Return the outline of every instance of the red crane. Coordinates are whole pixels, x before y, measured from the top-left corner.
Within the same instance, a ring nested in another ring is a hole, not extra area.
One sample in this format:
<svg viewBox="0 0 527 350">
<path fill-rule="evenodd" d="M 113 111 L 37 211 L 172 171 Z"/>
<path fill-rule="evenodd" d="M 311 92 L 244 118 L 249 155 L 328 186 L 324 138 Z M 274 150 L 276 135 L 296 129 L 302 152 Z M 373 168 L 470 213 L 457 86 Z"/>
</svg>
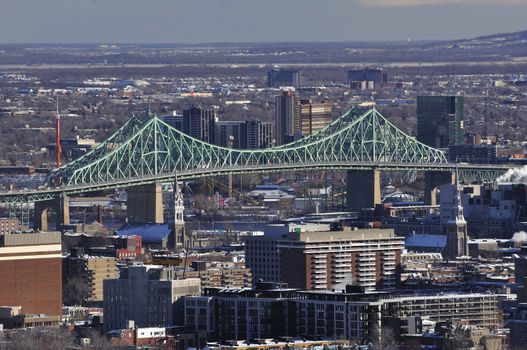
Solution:
<svg viewBox="0 0 527 350">
<path fill-rule="evenodd" d="M 61 153 L 60 132 L 60 116 L 58 106 L 58 95 L 57 97 L 57 101 L 56 122 L 55 126 L 56 130 L 56 160 L 57 168 L 60 168 L 61 162 Z"/>
</svg>

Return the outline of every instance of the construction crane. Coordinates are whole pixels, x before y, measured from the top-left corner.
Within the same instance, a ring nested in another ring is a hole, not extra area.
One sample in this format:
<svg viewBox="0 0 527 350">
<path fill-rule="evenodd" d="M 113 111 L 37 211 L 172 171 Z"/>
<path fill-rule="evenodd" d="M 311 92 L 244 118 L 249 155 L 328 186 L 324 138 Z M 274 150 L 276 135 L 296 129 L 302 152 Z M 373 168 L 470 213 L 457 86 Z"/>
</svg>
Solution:
<svg viewBox="0 0 527 350">
<path fill-rule="evenodd" d="M 59 106 L 58 95 L 56 98 L 56 117 L 55 121 L 56 141 L 56 164 L 57 168 L 60 168 L 61 162 L 61 144 L 60 140 L 61 136 L 61 120 L 59 112 Z"/>
</svg>

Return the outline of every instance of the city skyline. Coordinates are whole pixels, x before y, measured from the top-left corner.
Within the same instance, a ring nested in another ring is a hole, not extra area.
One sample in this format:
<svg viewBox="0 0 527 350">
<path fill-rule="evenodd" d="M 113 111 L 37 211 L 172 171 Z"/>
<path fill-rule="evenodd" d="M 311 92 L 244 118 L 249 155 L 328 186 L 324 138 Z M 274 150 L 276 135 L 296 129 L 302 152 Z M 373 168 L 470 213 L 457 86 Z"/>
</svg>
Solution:
<svg viewBox="0 0 527 350">
<path fill-rule="evenodd" d="M 525 30 L 523 15 L 527 9 L 527 0 L 509 0 L 497 3 L 487 0 L 393 0 L 331 0 L 328 6 L 321 7 L 318 1 L 308 0 L 266 1 L 218 0 L 178 1 L 158 0 L 154 4 L 139 0 L 93 1 L 75 1 L 55 0 L 41 1 L 27 0 L 17 1 L 7 0 L 0 15 L 0 43 L 193 43 L 248 42 L 337 41 L 386 41 L 462 39 L 495 33 L 503 33 Z"/>
<path fill-rule="evenodd" d="M 525 24 L 526 0 L 153 0 L 4 0 L 0 17 L 0 281 L 0 349 L 58 349 L 271 350 L 309 349 L 342 350 L 415 350 L 420 349 L 523 350 L 527 348 L 527 30 Z"/>
</svg>

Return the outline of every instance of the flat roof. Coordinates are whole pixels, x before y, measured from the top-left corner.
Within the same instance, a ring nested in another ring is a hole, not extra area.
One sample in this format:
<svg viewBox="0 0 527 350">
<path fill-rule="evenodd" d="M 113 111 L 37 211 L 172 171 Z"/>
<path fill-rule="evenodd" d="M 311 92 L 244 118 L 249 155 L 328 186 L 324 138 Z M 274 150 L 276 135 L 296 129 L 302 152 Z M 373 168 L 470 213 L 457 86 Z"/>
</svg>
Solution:
<svg viewBox="0 0 527 350">
<path fill-rule="evenodd" d="M 0 247 L 25 246 L 35 245 L 54 244 L 61 244 L 61 236 L 60 232 L 40 232 L 38 233 L 11 233 L 3 235 L 0 235 Z"/>
</svg>

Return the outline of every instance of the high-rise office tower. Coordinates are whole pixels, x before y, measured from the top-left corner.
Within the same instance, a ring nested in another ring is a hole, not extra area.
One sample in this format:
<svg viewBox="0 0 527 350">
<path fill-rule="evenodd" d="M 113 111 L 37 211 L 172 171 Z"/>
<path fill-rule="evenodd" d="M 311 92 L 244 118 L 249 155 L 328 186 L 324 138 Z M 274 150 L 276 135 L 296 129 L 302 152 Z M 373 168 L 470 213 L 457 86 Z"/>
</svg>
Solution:
<svg viewBox="0 0 527 350">
<path fill-rule="evenodd" d="M 301 100 L 301 129 L 303 135 L 309 135 L 324 128 L 332 122 L 332 105 L 330 102 L 326 101 L 319 103 L 314 103 L 310 100 Z"/>
<path fill-rule="evenodd" d="M 249 149 L 253 149 L 266 148 L 272 147 L 273 143 L 273 139 L 272 124 L 268 122 L 264 122 L 257 120 L 246 121 L 246 141 L 245 148 Z"/>
<path fill-rule="evenodd" d="M 299 70 L 287 69 L 274 69 L 269 71 L 267 75 L 267 86 L 269 87 L 292 86 L 297 87 L 295 86 L 300 86 L 301 82 L 301 74 Z"/>
<path fill-rule="evenodd" d="M 280 95 L 276 96 L 275 101 L 275 114 L 276 140 L 278 145 L 285 144 L 293 141 L 301 136 L 300 100 L 293 91 L 285 91 Z"/>
<path fill-rule="evenodd" d="M 183 132 L 197 139 L 210 143 L 214 143 L 215 129 L 215 111 L 212 109 L 206 109 L 199 107 L 192 107 L 183 111 Z"/>
<path fill-rule="evenodd" d="M 182 115 L 178 115 L 174 113 L 175 114 L 169 115 L 165 115 L 161 117 L 164 122 L 178 130 L 182 131 L 183 129 L 183 117 Z"/>
<path fill-rule="evenodd" d="M 239 149 L 245 148 L 246 128 L 246 121 L 221 121 L 216 123 L 216 133 L 215 140 L 216 144 L 220 145 L 224 147 L 229 147 Z"/>
<path fill-rule="evenodd" d="M 464 113 L 464 96 L 419 96 L 417 99 L 417 140 L 432 147 L 439 148 L 446 148 L 453 145 L 463 144 L 464 140 L 464 129 L 463 125 Z"/>
</svg>

